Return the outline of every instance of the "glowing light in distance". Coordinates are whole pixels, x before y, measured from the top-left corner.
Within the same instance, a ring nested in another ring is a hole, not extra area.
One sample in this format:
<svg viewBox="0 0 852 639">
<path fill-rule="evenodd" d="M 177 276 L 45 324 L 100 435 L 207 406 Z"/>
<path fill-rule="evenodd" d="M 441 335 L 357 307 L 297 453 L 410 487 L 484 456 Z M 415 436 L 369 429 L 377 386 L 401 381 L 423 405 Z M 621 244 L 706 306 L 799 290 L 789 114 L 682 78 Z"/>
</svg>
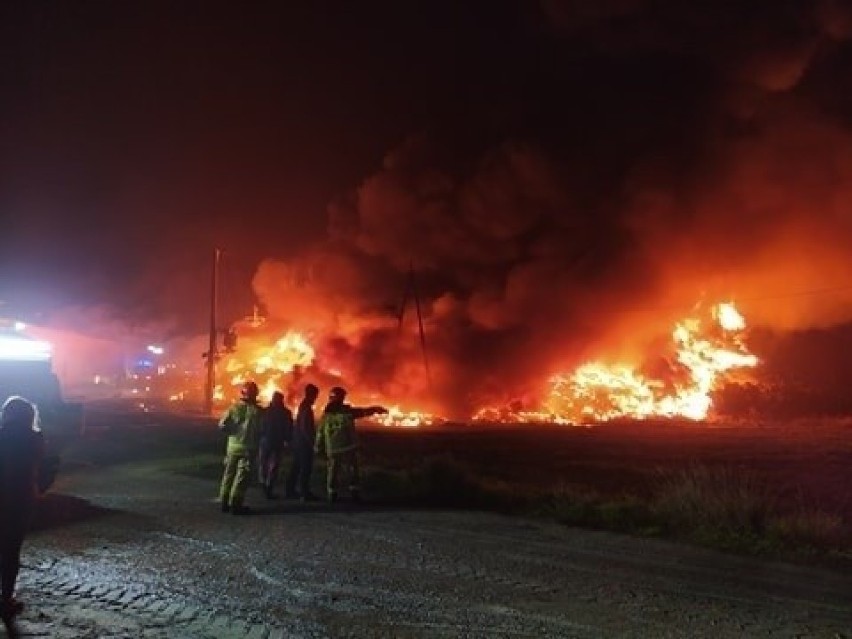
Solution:
<svg viewBox="0 0 852 639">
<path fill-rule="evenodd" d="M 148 347 L 147 345 L 147 350 L 153 354 L 158 355 L 162 355 L 164 352 L 164 348 L 160 346 L 153 345 L 149 345 Z"/>
<path fill-rule="evenodd" d="M 43 341 L 14 337 L 0 336 L 0 360 L 13 361 L 48 361 L 51 357 L 51 345 Z"/>
</svg>

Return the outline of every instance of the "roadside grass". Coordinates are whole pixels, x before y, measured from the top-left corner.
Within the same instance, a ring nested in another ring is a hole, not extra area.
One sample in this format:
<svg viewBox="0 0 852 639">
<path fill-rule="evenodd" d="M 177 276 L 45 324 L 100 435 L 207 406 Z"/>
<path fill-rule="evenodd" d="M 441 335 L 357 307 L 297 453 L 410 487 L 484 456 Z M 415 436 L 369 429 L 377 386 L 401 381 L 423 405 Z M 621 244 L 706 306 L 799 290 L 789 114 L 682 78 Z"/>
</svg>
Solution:
<svg viewBox="0 0 852 639">
<path fill-rule="evenodd" d="M 804 554 L 824 553 L 848 547 L 851 536 L 840 515 L 823 511 L 817 505 L 808 503 L 801 497 L 792 501 L 784 496 L 781 490 L 753 471 L 728 466 L 714 467 L 696 465 L 663 477 L 652 506 L 669 534 L 684 537 L 702 544 L 742 552 L 780 554 Z"/>
<path fill-rule="evenodd" d="M 816 555 L 848 550 L 852 538 L 848 525 L 840 516 L 801 501 L 792 507 L 783 500 L 779 490 L 755 473 L 729 466 L 715 467 L 696 465 L 676 471 L 661 471 L 648 494 L 605 495 L 584 487 L 564 483 L 548 489 L 522 487 L 518 484 L 477 476 L 472 468 L 446 455 L 426 459 L 412 469 L 390 470 L 377 466 L 366 467 L 364 491 L 381 504 L 476 509 L 543 518 L 570 525 L 648 536 L 657 536 L 687 540 L 701 545 L 740 553 L 789 557 Z"/>
<path fill-rule="evenodd" d="M 712 468 L 705 466 L 693 466 L 676 472 L 664 474 L 660 478 L 659 489 L 652 503 L 653 510 L 668 531 L 676 536 L 686 537 L 705 544 L 735 550 L 761 550 L 762 544 L 775 542 L 768 534 L 770 520 L 777 509 L 779 501 L 777 492 L 753 473 L 729 467 Z"/>
</svg>

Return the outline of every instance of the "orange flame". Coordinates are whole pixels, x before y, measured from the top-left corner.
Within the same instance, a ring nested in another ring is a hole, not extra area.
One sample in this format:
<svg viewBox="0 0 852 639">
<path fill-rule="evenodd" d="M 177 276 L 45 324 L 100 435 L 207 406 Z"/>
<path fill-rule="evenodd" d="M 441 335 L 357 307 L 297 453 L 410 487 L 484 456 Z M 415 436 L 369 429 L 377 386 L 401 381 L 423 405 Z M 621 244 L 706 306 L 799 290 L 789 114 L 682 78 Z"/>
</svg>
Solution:
<svg viewBox="0 0 852 639">
<path fill-rule="evenodd" d="M 376 423 L 389 427 L 393 427 L 416 428 L 422 426 L 429 426 L 438 423 L 443 420 L 428 413 L 424 413 L 419 411 L 403 411 L 397 406 L 388 407 L 388 413 L 383 415 L 377 415 L 372 418 Z"/>
<path fill-rule="evenodd" d="M 242 341 L 248 345 L 241 346 L 239 356 L 233 354 L 226 357 L 223 369 L 230 374 L 229 383 L 233 390 L 249 379 L 256 381 L 260 388 L 260 400 L 268 402 L 275 390 L 284 390 L 294 382 L 294 375 L 296 371 L 318 366 L 315 350 L 304 334 L 291 330 L 269 345 L 270 339 L 256 336 L 252 336 Z M 397 406 L 391 406 L 387 414 L 373 416 L 370 420 L 382 426 L 412 428 L 437 423 L 441 419 L 433 415 L 418 411 L 406 411 Z M 335 366 L 323 366 L 321 375 L 325 378 L 342 379 L 341 371 Z M 219 386 L 214 396 L 217 401 L 224 401 L 230 398 Z M 235 391 L 227 394 L 231 396 L 237 395 Z"/>
<path fill-rule="evenodd" d="M 743 342 L 746 320 L 732 302 L 714 305 L 704 318 L 692 317 L 676 322 L 671 334 L 673 349 L 669 362 L 671 380 L 650 377 L 638 367 L 624 363 L 586 362 L 571 373 L 560 372 L 549 377 L 547 391 L 538 409 L 518 405 L 507 407 L 483 407 L 472 416 L 473 421 L 577 424 L 621 418 L 681 417 L 696 420 L 704 419 L 711 413 L 713 392 L 741 370 L 754 368 L 758 363 L 757 357 L 750 353 Z M 262 401 L 268 401 L 274 391 L 291 389 L 306 370 L 307 377 L 347 385 L 339 367 L 319 362 L 314 348 L 306 335 L 290 329 L 278 338 L 257 334 L 244 336 L 238 353 L 226 354 L 221 367 L 228 375 L 228 381 L 214 389 L 214 400 L 221 403 L 237 397 L 236 387 L 251 378 L 260 385 Z M 431 413 L 405 409 L 393 404 L 387 414 L 374 416 L 370 421 L 386 427 L 413 428 L 441 423 L 446 420 Z M 354 391 L 370 397 L 372 403 L 383 401 L 366 389 L 359 389 L 357 383 L 352 384 Z M 171 396 L 173 401 L 184 396 L 182 392 Z"/>
<path fill-rule="evenodd" d="M 694 420 L 706 419 L 712 406 L 712 394 L 728 376 L 729 371 L 756 367 L 758 359 L 748 352 L 742 340 L 742 332 L 746 326 L 744 318 L 732 303 L 721 303 L 711 310 L 717 325 L 706 331 L 700 319 L 690 318 L 676 323 L 672 336 L 676 349 L 675 361 L 688 373 L 686 383 L 666 384 L 663 380 L 649 379 L 630 365 L 587 362 L 570 374 L 556 374 L 550 380 L 550 389 L 541 411 L 512 411 L 508 414 L 492 408 L 482 409 L 474 416 L 474 420 L 503 421 L 550 421 L 562 423 L 581 423 L 591 421 L 606 421 L 621 417 L 642 418 L 654 417 L 683 417 Z"/>
<path fill-rule="evenodd" d="M 241 356 L 228 356 L 223 369 L 231 374 L 230 385 L 237 386 L 249 379 L 255 379 L 260 387 L 260 397 L 267 402 L 276 390 L 280 389 L 283 376 L 293 372 L 298 367 L 306 367 L 313 363 L 315 356 L 314 349 L 303 334 L 293 331 L 289 331 L 270 346 L 265 341 L 252 345 L 250 339 L 248 345 L 241 348 Z"/>
</svg>

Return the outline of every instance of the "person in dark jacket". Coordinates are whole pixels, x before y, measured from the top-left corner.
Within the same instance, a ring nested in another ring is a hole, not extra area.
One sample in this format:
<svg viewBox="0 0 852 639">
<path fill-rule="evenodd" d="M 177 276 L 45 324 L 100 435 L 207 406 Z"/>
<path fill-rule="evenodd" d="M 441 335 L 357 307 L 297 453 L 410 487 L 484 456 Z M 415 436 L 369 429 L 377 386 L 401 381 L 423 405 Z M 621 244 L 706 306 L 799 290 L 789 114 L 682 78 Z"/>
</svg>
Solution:
<svg viewBox="0 0 852 639">
<path fill-rule="evenodd" d="M 315 452 L 319 454 L 324 451 L 327 456 L 327 496 L 330 503 L 337 500 L 337 485 L 341 471 L 348 472 L 350 480 L 350 493 L 353 501 L 360 501 L 360 478 L 358 454 L 358 444 L 355 429 L 355 420 L 377 414 L 387 414 L 387 409 L 381 406 L 355 407 L 345 403 L 346 391 L 343 387 L 333 387 L 330 391 L 329 401 L 325 408 L 316 437 Z"/>
<path fill-rule="evenodd" d="M 267 499 L 275 498 L 274 490 L 285 448 L 289 445 L 293 432 L 293 417 L 292 412 L 284 402 L 284 395 L 277 390 L 272 396 L 270 404 L 264 412 L 261 431 L 259 455 L 259 461 L 260 481 Z"/>
<path fill-rule="evenodd" d="M 298 495 L 302 501 L 314 501 L 318 498 L 310 491 L 310 481 L 314 458 L 315 426 L 314 405 L 319 394 L 319 388 L 313 384 L 307 384 L 304 391 L 304 396 L 298 407 L 295 421 L 291 446 L 293 453 L 293 462 L 288 475 L 286 490 L 287 496 L 292 498 Z"/>
<path fill-rule="evenodd" d="M 38 426 L 38 414 L 35 406 L 23 397 L 13 396 L 6 400 L 0 412 L 0 616 L 7 627 L 13 628 L 13 620 L 23 607 L 13 596 L 19 571 L 21 550 L 40 491 L 39 486 L 39 472 L 44 452 L 44 438 Z"/>
</svg>

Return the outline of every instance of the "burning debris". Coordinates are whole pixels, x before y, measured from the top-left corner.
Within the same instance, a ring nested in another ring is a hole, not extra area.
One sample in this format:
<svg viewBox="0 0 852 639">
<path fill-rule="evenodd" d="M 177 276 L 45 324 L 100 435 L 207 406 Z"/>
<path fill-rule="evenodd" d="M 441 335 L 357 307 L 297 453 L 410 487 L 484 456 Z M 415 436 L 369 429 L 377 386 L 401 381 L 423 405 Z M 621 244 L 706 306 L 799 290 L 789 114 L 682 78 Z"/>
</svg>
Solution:
<svg viewBox="0 0 852 639">
<path fill-rule="evenodd" d="M 239 387 L 248 380 L 256 381 L 260 389 L 260 400 L 268 402 L 275 391 L 282 390 L 291 404 L 299 394 L 304 383 L 313 382 L 326 385 L 350 385 L 343 377 L 340 371 L 332 366 L 324 366 L 317 359 L 316 351 L 305 334 L 290 329 L 278 338 L 256 330 L 243 340 L 237 354 L 227 354 L 219 366 L 227 381 L 216 386 L 213 399 L 220 403 L 229 401 L 238 395 Z M 435 423 L 441 420 L 429 413 L 418 411 L 406 411 L 397 406 L 390 406 L 387 413 L 371 417 L 375 423 L 391 427 L 416 427 Z M 361 392 L 375 401 L 382 399 L 374 392 Z"/>
<path fill-rule="evenodd" d="M 569 374 L 560 373 L 551 377 L 549 391 L 540 410 L 529 411 L 486 408 L 479 411 L 473 419 L 484 421 L 505 421 L 575 423 L 610 420 L 620 418 L 678 417 L 696 420 L 708 418 L 712 404 L 712 395 L 739 371 L 755 367 L 759 359 L 748 352 L 742 338 L 746 322 L 732 302 L 713 306 L 711 313 L 712 323 L 693 317 L 677 323 L 672 333 L 674 355 L 667 378 L 651 378 L 632 365 L 587 362 Z"/>
<path fill-rule="evenodd" d="M 293 381 L 288 381 L 288 376 L 292 377 L 294 371 L 301 370 L 311 365 L 315 357 L 314 349 L 303 335 L 294 331 L 289 331 L 271 344 L 262 340 L 254 339 L 242 347 L 239 356 L 233 355 L 227 357 L 223 366 L 224 374 L 230 376 L 229 385 L 236 388 L 249 380 L 255 380 L 260 388 L 260 396 L 268 402 L 275 391 L 290 386 Z M 224 398 L 224 392 L 220 384 L 217 395 Z"/>
<path fill-rule="evenodd" d="M 618 418 L 674 417 L 695 420 L 706 419 L 711 412 L 714 394 L 728 382 L 741 379 L 742 373 L 757 366 L 758 358 L 749 352 L 744 341 L 745 319 L 733 303 L 720 303 L 704 312 L 677 322 L 671 333 L 671 353 L 656 353 L 649 361 L 664 361 L 651 372 L 646 361 L 637 364 L 588 361 L 569 373 L 557 373 L 550 377 L 547 389 L 536 405 L 525 406 L 521 401 L 505 407 L 487 406 L 476 411 L 470 418 L 478 422 L 544 422 L 570 424 L 606 421 Z M 318 354 L 326 343 L 338 336 L 320 336 L 312 338 L 291 329 L 277 335 L 265 327 L 245 336 L 238 352 L 227 355 L 219 367 L 227 380 L 216 389 L 218 400 L 231 399 L 246 380 L 254 379 L 261 388 L 261 398 L 267 401 L 275 390 L 282 390 L 292 401 L 305 383 L 312 382 L 325 386 L 343 384 L 372 401 L 399 400 L 381 394 L 358 379 L 348 378 L 342 373 L 337 362 L 324 360 Z M 375 417 L 374 422 L 389 427 L 417 427 L 446 421 L 437 415 L 393 405 L 388 414 Z"/>
<path fill-rule="evenodd" d="M 677 417 L 699 420 L 707 418 L 712 404 L 711 394 L 730 378 L 728 373 L 757 366 L 757 358 L 746 350 L 741 338 L 741 331 L 745 329 L 745 321 L 732 303 L 714 306 L 713 317 L 717 323 L 707 329 L 699 319 L 691 318 L 677 324 L 672 334 L 676 352 L 675 370 L 687 373 L 685 382 L 679 383 L 647 378 L 628 366 L 608 367 L 594 363 L 586 364 L 569 377 L 557 376 L 552 380 L 552 391 L 546 403 L 548 410 L 561 417 L 577 420 L 605 420 L 621 417 L 645 418 L 654 416 Z"/>
</svg>

